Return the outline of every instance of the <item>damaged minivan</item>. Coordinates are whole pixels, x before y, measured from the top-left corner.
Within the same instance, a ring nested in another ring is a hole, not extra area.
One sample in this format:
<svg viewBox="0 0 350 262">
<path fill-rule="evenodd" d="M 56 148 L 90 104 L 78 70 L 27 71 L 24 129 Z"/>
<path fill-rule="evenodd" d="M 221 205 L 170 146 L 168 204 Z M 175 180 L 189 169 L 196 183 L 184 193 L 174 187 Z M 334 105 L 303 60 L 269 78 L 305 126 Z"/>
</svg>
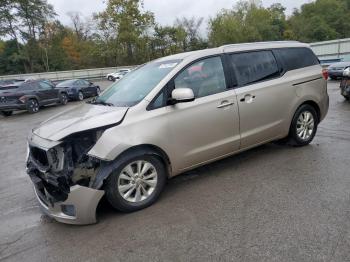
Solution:
<svg viewBox="0 0 350 262">
<path fill-rule="evenodd" d="M 96 222 L 96 209 L 103 195 L 114 208 L 123 212 L 130 212 L 146 208 L 156 201 L 164 187 L 167 179 L 194 168 L 271 141 L 277 141 L 296 146 L 308 145 L 314 138 L 318 125 L 327 114 L 329 102 L 326 83 L 318 60 L 307 44 L 295 42 L 266 42 L 260 43 L 228 45 L 217 48 L 179 54 L 158 59 L 142 65 L 108 88 L 95 99 L 63 112 L 46 121 L 32 131 L 28 139 L 27 171 L 34 185 L 35 193 L 44 212 L 58 221 L 73 224 L 90 224 Z"/>
</svg>

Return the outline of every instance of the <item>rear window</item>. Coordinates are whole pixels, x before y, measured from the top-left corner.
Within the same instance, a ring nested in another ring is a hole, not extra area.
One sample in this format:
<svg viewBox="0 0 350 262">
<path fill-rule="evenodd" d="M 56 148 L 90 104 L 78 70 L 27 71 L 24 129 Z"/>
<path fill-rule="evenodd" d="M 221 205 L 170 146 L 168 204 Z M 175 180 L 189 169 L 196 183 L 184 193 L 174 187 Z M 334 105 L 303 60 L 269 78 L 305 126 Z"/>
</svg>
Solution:
<svg viewBox="0 0 350 262">
<path fill-rule="evenodd" d="M 283 65 L 285 71 L 289 71 L 302 68 L 319 64 L 319 60 L 318 59 L 312 51 L 308 48 L 285 48 L 281 49 L 274 49 L 274 52 L 279 59 L 280 59 Z"/>
</svg>

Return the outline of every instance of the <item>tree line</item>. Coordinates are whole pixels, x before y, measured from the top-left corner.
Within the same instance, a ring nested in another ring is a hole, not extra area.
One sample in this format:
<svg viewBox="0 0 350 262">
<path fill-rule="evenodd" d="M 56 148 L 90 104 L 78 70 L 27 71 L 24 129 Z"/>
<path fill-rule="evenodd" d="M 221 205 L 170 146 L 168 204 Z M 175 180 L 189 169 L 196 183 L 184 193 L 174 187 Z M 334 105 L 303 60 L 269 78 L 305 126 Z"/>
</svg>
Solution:
<svg viewBox="0 0 350 262">
<path fill-rule="evenodd" d="M 280 4 L 274 4 L 265 8 L 260 1 L 244 0 L 240 1 L 230 9 L 223 9 L 212 18 L 175 18 L 173 25 L 161 25 L 156 21 L 153 13 L 144 9 L 143 0 L 107 0 L 105 9 L 101 12 L 94 14 L 90 17 L 85 17 L 76 11 L 68 13 L 71 22 L 69 26 L 63 25 L 59 20 L 53 6 L 48 4 L 47 0 L 0 0 L 0 75 L 103 67 L 140 64 L 166 55 L 218 46 L 231 43 L 280 40 L 296 40 L 304 42 L 311 42 L 350 37 L 350 28 L 348 24 L 348 18 L 350 14 L 350 0 L 318 0 L 302 5 L 299 9 L 295 9 L 291 15 L 286 15 L 286 8 Z M 202 33 L 204 27 L 208 28 L 206 34 Z"/>
</svg>

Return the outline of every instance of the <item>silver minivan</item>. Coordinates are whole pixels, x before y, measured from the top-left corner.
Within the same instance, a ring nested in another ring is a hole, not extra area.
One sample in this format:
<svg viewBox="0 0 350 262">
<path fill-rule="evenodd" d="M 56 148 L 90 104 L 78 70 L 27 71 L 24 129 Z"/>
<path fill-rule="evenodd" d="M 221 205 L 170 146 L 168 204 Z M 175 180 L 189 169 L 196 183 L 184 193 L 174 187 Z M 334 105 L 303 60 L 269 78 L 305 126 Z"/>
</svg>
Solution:
<svg viewBox="0 0 350 262">
<path fill-rule="evenodd" d="M 194 168 L 272 141 L 277 141 L 296 146 L 307 146 L 314 138 L 318 125 L 327 114 L 329 102 L 326 83 L 318 60 L 307 44 L 296 42 L 265 42 L 263 43 L 237 44 L 169 56 L 144 64 L 104 91 L 98 98 L 52 117 L 31 132 L 28 139 L 27 171 L 34 185 L 36 195 L 44 212 L 59 221 L 72 224 L 88 224 L 96 222 L 96 207 L 104 195 L 114 208 L 123 212 L 132 212 L 149 206 L 156 201 L 164 187 L 167 179 Z"/>
</svg>

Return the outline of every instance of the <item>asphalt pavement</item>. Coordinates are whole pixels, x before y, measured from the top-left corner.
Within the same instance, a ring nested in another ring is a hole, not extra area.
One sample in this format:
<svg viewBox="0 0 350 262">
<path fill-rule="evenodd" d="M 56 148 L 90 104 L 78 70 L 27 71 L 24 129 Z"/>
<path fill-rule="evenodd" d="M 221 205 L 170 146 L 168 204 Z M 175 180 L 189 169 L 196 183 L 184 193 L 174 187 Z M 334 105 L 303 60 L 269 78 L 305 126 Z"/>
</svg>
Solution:
<svg viewBox="0 0 350 262">
<path fill-rule="evenodd" d="M 147 209 L 131 214 L 123 214 L 113 210 L 105 201 L 98 209 L 99 224 L 87 226 L 71 226 L 56 222 L 41 213 L 29 178 L 25 172 L 26 137 L 30 129 L 51 116 L 68 107 L 72 107 L 81 102 L 71 102 L 65 106 L 50 106 L 33 115 L 21 112 L 7 118 L 0 117 L 0 261 L 299 261 L 350 261 L 350 103 L 345 101 L 339 93 L 339 82 L 329 82 L 330 107 L 328 117 L 320 124 L 318 132 L 312 144 L 306 147 L 298 148 L 268 144 L 208 165 L 171 179 L 157 203 Z M 102 87 L 108 85 L 103 81 Z"/>
</svg>

